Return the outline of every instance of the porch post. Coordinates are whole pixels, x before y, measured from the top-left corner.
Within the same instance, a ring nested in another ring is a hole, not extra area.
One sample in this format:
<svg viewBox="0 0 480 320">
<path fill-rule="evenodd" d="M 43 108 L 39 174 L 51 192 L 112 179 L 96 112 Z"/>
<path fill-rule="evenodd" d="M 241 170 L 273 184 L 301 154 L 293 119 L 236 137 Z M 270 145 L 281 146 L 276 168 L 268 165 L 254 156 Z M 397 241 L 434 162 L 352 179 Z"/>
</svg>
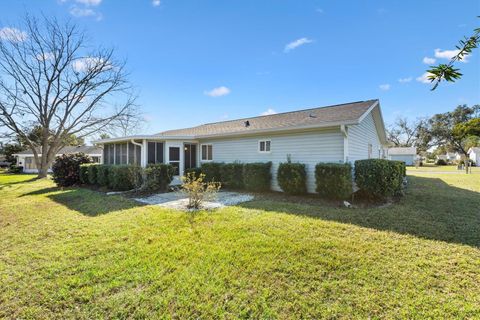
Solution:
<svg viewBox="0 0 480 320">
<path fill-rule="evenodd" d="M 141 155 L 142 153 L 141 160 L 141 165 L 142 167 L 146 167 L 148 162 L 147 157 L 148 155 L 147 144 L 148 146 L 147 141 L 146 139 L 143 139 L 142 142 Z"/>
</svg>

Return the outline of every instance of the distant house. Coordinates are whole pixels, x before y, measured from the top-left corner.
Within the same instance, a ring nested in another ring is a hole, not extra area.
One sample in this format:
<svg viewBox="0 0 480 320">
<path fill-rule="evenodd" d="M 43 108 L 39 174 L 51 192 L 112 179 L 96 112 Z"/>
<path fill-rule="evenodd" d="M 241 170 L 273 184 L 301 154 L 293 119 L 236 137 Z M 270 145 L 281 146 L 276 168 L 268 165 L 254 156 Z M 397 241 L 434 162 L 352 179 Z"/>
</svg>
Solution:
<svg viewBox="0 0 480 320">
<path fill-rule="evenodd" d="M 98 148 L 94 146 L 66 146 L 57 152 L 56 157 L 64 154 L 68 154 L 83 153 L 91 157 L 94 162 L 98 163 L 102 162 L 103 153 L 102 149 Z M 27 150 L 14 154 L 17 159 L 17 166 L 23 166 L 23 171 L 27 173 L 36 173 L 38 172 L 34 156 L 32 150 Z M 40 150 L 39 151 L 39 155 L 41 155 Z M 51 169 L 48 170 L 51 171 Z"/>
<path fill-rule="evenodd" d="M 447 152 L 446 154 L 447 160 L 448 162 L 452 162 L 456 160 L 457 160 L 457 153 L 453 152 Z"/>
<path fill-rule="evenodd" d="M 288 160 L 305 164 L 307 173 L 307 188 L 309 192 L 315 192 L 315 165 L 320 162 L 341 163 L 352 163 L 356 160 L 374 158 L 384 158 L 387 141 L 379 100 L 369 100 L 268 115 L 205 124 L 190 128 L 171 130 L 151 135 L 139 135 L 99 140 L 94 143 L 101 146 L 104 152 L 103 163 L 112 165 L 137 164 L 145 168 L 148 164 L 161 163 L 171 164 L 176 170 L 172 184 L 178 184 L 185 171 L 209 162 L 233 163 L 272 162 L 272 190 L 281 191 L 276 177 L 279 164 Z"/>
<path fill-rule="evenodd" d="M 394 147 L 388 149 L 388 159 L 391 160 L 403 161 L 407 165 L 414 165 L 417 155 L 417 151 L 416 147 Z"/>
<path fill-rule="evenodd" d="M 444 155 L 436 155 L 436 160 L 442 160 L 446 162 L 448 162 L 448 158 L 446 154 L 442 154 Z"/>
<path fill-rule="evenodd" d="M 480 147 L 473 147 L 469 149 L 467 153 L 469 157 L 470 161 L 471 159 L 477 167 L 480 166 Z"/>
</svg>

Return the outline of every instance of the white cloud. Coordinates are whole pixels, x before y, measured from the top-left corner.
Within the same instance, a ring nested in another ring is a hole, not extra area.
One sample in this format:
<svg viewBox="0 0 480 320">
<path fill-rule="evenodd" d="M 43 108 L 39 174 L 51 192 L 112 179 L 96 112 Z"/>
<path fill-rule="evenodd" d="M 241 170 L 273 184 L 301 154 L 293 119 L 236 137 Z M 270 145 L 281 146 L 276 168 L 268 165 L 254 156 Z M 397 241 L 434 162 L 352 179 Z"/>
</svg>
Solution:
<svg viewBox="0 0 480 320">
<path fill-rule="evenodd" d="M 74 0 L 78 3 L 80 3 L 87 6 L 97 6 L 103 1 L 101 0 Z"/>
<path fill-rule="evenodd" d="M 284 49 L 284 52 L 288 52 L 296 48 L 305 44 L 311 43 L 314 41 L 312 40 L 305 37 L 304 37 L 296 40 L 287 44 Z"/>
<path fill-rule="evenodd" d="M 268 115 L 272 115 L 278 113 L 272 108 L 268 108 L 268 109 L 260 114 L 261 115 L 263 116 Z"/>
<path fill-rule="evenodd" d="M 388 91 L 391 87 L 391 85 L 389 84 L 383 84 L 379 86 L 380 89 L 384 91 Z"/>
<path fill-rule="evenodd" d="M 398 82 L 401 83 L 407 83 L 412 81 L 412 77 L 405 77 L 407 78 L 402 78 L 398 79 Z"/>
<path fill-rule="evenodd" d="M 425 64 L 431 65 L 435 63 L 436 61 L 436 59 L 435 58 L 425 57 L 424 57 L 422 61 Z"/>
<path fill-rule="evenodd" d="M 218 97 L 228 95 L 231 91 L 230 89 L 224 86 L 220 86 L 209 91 L 204 91 L 204 94 L 211 97 Z"/>
<path fill-rule="evenodd" d="M 425 73 L 415 79 L 419 82 L 428 84 L 432 82 L 428 79 L 428 77 L 433 74 L 426 72 Z"/>
<path fill-rule="evenodd" d="M 103 20 L 101 19 L 103 18 L 102 14 L 90 8 L 82 8 L 75 6 L 73 6 L 70 10 L 70 14 L 75 17 L 95 17 L 97 21 Z"/>
<path fill-rule="evenodd" d="M 103 62 L 104 60 L 100 58 L 96 57 L 85 57 L 87 58 L 82 58 L 75 60 L 72 64 L 74 71 L 79 72 L 84 72 L 94 67 L 98 64 Z"/>
<path fill-rule="evenodd" d="M 152 0 L 152 5 L 155 7 L 159 6 L 161 3 L 161 1 L 159 0 Z"/>
<path fill-rule="evenodd" d="M 0 40 L 4 40 L 14 42 L 21 42 L 26 40 L 28 36 L 27 33 L 15 28 L 5 27 L 0 29 Z"/>
<path fill-rule="evenodd" d="M 446 59 L 450 59 L 452 58 L 460 52 L 461 51 L 457 49 L 455 50 L 448 50 L 436 49 L 434 50 L 435 54 L 436 59 L 437 58 Z M 461 62 L 467 63 L 468 61 L 469 55 L 466 55 Z"/>
</svg>

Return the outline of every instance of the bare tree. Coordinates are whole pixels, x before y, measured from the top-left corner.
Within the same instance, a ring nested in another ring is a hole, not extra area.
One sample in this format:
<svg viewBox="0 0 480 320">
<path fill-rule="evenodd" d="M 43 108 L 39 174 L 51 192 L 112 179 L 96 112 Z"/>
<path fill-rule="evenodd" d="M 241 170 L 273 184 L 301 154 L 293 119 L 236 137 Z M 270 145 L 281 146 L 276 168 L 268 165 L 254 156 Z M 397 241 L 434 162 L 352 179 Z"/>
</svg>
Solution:
<svg viewBox="0 0 480 320">
<path fill-rule="evenodd" d="M 410 147 L 414 146 L 421 149 L 425 152 L 428 146 L 424 146 L 426 141 L 424 141 L 425 139 L 424 129 L 426 125 L 426 119 L 418 119 L 410 122 L 407 118 L 397 118 L 394 124 L 389 127 L 387 131 L 389 141 L 391 141 L 395 146 L 400 147 Z"/>
<path fill-rule="evenodd" d="M 132 89 L 127 79 L 124 62 L 116 60 L 112 49 L 94 48 L 88 43 L 86 33 L 70 22 L 62 23 L 53 18 L 43 17 L 39 19 L 27 15 L 21 28 L 9 28 L 0 35 L 0 125 L 23 139 L 28 147 L 32 149 L 39 172 L 38 177 L 45 177 L 55 155 L 70 134 L 80 138 L 116 125 L 122 119 L 128 118 L 131 114 L 135 98 L 131 95 Z M 41 141 L 32 141 L 27 135 L 33 125 L 40 125 L 43 131 Z"/>
</svg>

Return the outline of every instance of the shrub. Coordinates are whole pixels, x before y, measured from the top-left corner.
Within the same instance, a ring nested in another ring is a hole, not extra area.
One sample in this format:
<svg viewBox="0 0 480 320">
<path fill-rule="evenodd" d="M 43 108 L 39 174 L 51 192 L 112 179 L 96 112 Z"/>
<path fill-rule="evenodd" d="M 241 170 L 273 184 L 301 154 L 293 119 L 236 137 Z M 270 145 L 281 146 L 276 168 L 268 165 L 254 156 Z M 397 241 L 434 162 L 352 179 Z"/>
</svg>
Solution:
<svg viewBox="0 0 480 320">
<path fill-rule="evenodd" d="M 448 164 L 447 163 L 446 160 L 442 159 L 437 159 L 435 163 L 437 165 L 443 166 Z"/>
<path fill-rule="evenodd" d="M 199 209 L 205 200 L 209 200 L 215 197 L 221 186 L 220 182 L 204 182 L 205 174 L 201 173 L 198 177 L 195 176 L 195 172 L 188 172 L 182 179 L 182 190 L 187 194 L 189 201 L 188 208 Z"/>
<path fill-rule="evenodd" d="M 380 159 L 369 159 L 367 160 L 359 160 L 355 161 L 355 180 L 359 188 L 369 197 L 379 199 L 383 199 L 397 195 L 400 195 L 402 191 L 403 182 L 406 172 L 405 164 L 400 161 L 395 161 Z"/>
<path fill-rule="evenodd" d="M 348 163 L 343 164 L 333 163 L 320 163 L 316 165 L 315 170 L 316 192 L 322 197 L 329 199 L 346 199 L 352 195 L 352 166 Z"/>
<path fill-rule="evenodd" d="M 81 183 L 83 184 L 87 184 L 89 183 L 88 178 L 88 169 L 91 164 L 81 164 L 79 170 L 79 178 Z"/>
<path fill-rule="evenodd" d="M 9 173 L 15 173 L 13 174 L 22 173 L 23 171 L 23 166 L 11 165 L 8 170 Z"/>
<path fill-rule="evenodd" d="M 86 163 L 90 163 L 90 158 L 81 152 L 76 154 L 70 154 L 64 155 L 57 157 L 52 166 L 53 175 L 53 179 L 55 183 L 59 186 L 63 187 L 75 185 L 80 183 L 80 165 Z"/>
<path fill-rule="evenodd" d="M 146 190 L 153 191 L 159 191 L 163 192 L 166 191 L 168 186 L 172 182 L 175 171 L 175 168 L 168 164 L 149 164 L 145 170 L 145 178 L 146 180 L 144 186 Z"/>
<path fill-rule="evenodd" d="M 112 165 L 109 171 L 109 188 L 116 191 L 127 191 L 133 189 L 133 184 L 130 178 L 130 170 L 129 165 Z"/>
<path fill-rule="evenodd" d="M 97 180 L 98 170 L 99 164 L 90 164 L 88 167 L 88 183 L 92 185 L 96 185 L 97 184 Z"/>
<path fill-rule="evenodd" d="M 220 171 L 220 175 L 222 179 L 222 183 L 227 187 L 233 189 L 240 189 L 244 188 L 243 170 L 244 164 L 237 162 L 232 163 L 223 164 Z"/>
<path fill-rule="evenodd" d="M 185 176 L 190 173 L 194 173 L 195 177 L 199 177 L 202 172 L 202 171 L 200 167 L 195 167 L 197 168 L 192 168 L 186 169 L 184 173 L 185 173 Z"/>
<path fill-rule="evenodd" d="M 250 163 L 244 164 L 243 176 L 244 180 L 244 185 L 247 190 L 257 192 L 270 190 L 271 174 L 271 161 L 266 163 Z"/>
<path fill-rule="evenodd" d="M 288 194 L 301 194 L 306 193 L 306 180 L 307 180 L 305 164 L 297 163 L 293 163 L 289 161 L 285 163 L 280 163 L 277 172 L 277 180 L 279 185 L 284 192 Z"/>
<path fill-rule="evenodd" d="M 104 187 L 108 187 L 109 183 L 109 175 L 111 167 L 110 165 L 97 165 L 97 177 L 96 181 L 98 185 Z"/>
<path fill-rule="evenodd" d="M 133 187 L 133 188 L 138 189 L 142 187 L 143 179 L 143 172 L 144 172 L 142 167 L 138 165 L 130 165 L 128 166 L 129 174 L 129 178 L 130 182 Z"/>
<path fill-rule="evenodd" d="M 220 182 L 222 181 L 221 172 L 221 168 L 223 165 L 223 163 L 209 162 L 201 164 L 201 172 L 205 175 L 204 180 L 207 182 L 215 181 Z"/>
</svg>

